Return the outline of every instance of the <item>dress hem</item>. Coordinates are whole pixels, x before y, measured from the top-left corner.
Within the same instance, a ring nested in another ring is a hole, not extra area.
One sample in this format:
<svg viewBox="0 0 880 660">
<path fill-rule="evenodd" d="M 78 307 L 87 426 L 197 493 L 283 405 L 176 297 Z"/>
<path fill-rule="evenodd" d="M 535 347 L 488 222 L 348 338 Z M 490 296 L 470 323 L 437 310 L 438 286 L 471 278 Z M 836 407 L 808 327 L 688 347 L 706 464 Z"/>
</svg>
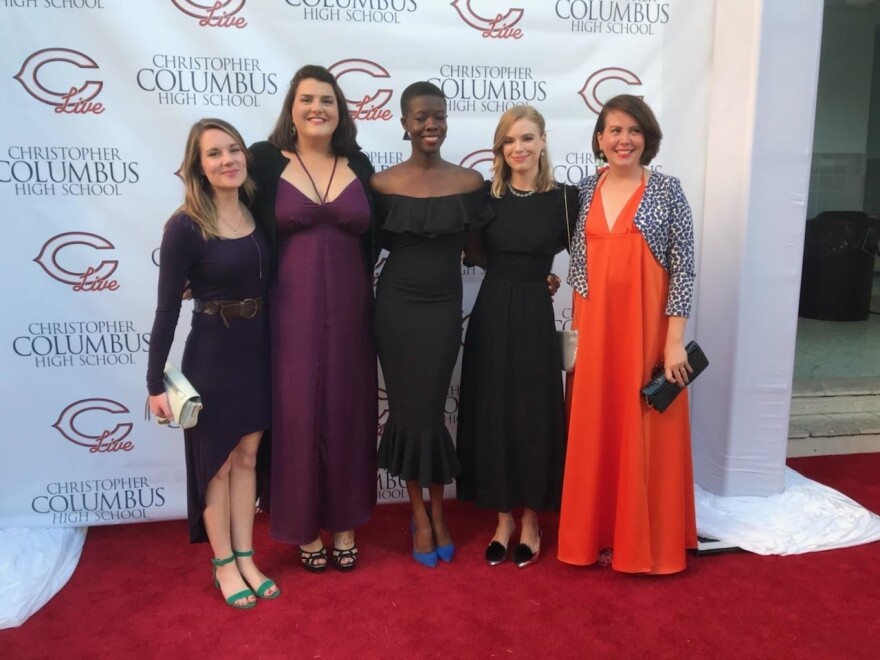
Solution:
<svg viewBox="0 0 880 660">
<path fill-rule="evenodd" d="M 319 528 L 311 539 L 304 541 L 293 540 L 293 536 L 285 536 L 273 533 L 270 528 L 269 537 L 274 541 L 290 545 L 305 545 L 313 542 L 317 537 L 325 532 L 331 534 L 342 533 L 350 530 L 355 531 L 360 527 L 368 523 L 371 517 L 372 511 L 362 519 L 343 529 L 337 530 L 332 530 L 323 528 Z"/>
</svg>

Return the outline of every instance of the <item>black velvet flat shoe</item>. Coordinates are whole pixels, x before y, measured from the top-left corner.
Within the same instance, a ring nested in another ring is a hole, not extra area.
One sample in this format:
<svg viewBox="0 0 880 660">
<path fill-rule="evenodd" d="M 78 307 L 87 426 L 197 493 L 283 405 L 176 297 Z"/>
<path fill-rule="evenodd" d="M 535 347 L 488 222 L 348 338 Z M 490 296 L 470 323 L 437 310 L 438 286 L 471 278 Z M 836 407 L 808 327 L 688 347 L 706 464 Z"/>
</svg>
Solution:
<svg viewBox="0 0 880 660">
<path fill-rule="evenodd" d="M 496 566 L 506 561 L 508 552 L 508 548 L 503 545 L 499 542 L 493 540 L 486 549 L 485 554 L 486 562 L 491 566 Z"/>
<path fill-rule="evenodd" d="M 518 568 L 525 568 L 537 562 L 540 555 L 540 546 L 541 532 L 539 532 L 538 548 L 534 551 L 524 543 L 520 543 L 514 548 L 513 557 L 513 561 Z"/>
</svg>

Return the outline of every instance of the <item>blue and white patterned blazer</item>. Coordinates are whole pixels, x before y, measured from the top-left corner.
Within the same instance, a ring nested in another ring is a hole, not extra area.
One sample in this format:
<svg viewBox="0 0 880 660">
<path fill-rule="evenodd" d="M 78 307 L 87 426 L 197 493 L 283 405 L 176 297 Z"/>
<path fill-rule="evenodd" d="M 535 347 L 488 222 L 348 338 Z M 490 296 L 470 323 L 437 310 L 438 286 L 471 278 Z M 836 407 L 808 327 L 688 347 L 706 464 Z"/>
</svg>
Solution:
<svg viewBox="0 0 880 660">
<path fill-rule="evenodd" d="M 669 288 L 665 312 L 669 316 L 690 317 L 695 277 L 695 268 L 692 214 L 678 178 L 654 172 L 647 181 L 645 191 L 634 218 L 634 224 L 645 239 L 654 257 L 669 274 Z M 576 292 L 586 297 L 588 292 L 585 225 L 593 195 L 601 172 L 583 179 L 578 185 L 581 207 L 581 213 L 572 238 L 568 282 Z"/>
</svg>

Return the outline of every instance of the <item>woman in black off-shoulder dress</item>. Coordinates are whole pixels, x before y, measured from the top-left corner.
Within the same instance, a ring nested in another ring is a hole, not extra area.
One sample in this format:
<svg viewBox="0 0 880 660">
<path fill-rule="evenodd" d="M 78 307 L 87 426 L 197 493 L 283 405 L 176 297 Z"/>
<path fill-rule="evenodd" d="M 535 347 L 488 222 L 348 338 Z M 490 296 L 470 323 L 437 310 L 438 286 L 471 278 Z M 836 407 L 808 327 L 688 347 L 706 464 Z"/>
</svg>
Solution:
<svg viewBox="0 0 880 660">
<path fill-rule="evenodd" d="M 413 146 L 409 160 L 373 176 L 371 183 L 376 192 L 379 218 L 384 219 L 385 245 L 390 253 L 378 282 L 374 326 L 378 353 L 388 395 L 389 415 L 379 447 L 379 466 L 405 481 L 413 510 L 413 559 L 432 568 L 439 560 L 452 561 L 454 546 L 443 516 L 443 489 L 460 471 L 455 449 L 445 423 L 445 401 L 460 345 L 462 292 L 460 258 L 467 230 L 478 228 L 489 216 L 480 174 L 444 161 L 439 152 L 446 134 L 446 101 L 440 89 L 427 82 L 410 84 L 401 97 L 402 123 Z M 430 514 L 422 498 L 422 488 L 430 489 Z"/>
</svg>

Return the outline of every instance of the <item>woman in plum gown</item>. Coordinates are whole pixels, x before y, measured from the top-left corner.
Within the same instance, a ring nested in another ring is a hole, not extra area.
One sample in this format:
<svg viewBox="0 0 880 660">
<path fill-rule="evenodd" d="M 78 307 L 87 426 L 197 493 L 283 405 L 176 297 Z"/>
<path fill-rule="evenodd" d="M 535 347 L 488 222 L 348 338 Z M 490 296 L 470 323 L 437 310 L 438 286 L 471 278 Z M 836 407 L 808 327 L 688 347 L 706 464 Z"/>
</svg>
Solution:
<svg viewBox="0 0 880 660">
<path fill-rule="evenodd" d="M 358 554 L 353 530 L 368 521 L 376 499 L 377 364 L 371 329 L 373 246 L 372 201 L 368 183 L 373 167 L 357 145 L 355 126 L 347 110 L 345 98 L 332 74 L 322 66 L 305 65 L 293 77 L 275 128 L 267 141 L 252 145 L 257 185 L 256 215 L 272 241 L 274 271 L 269 296 L 271 304 L 272 390 L 270 533 L 274 539 L 299 546 L 300 561 L 305 569 L 320 573 L 329 565 L 321 530 L 331 533 L 333 566 L 344 572 L 355 568 Z"/>
</svg>

